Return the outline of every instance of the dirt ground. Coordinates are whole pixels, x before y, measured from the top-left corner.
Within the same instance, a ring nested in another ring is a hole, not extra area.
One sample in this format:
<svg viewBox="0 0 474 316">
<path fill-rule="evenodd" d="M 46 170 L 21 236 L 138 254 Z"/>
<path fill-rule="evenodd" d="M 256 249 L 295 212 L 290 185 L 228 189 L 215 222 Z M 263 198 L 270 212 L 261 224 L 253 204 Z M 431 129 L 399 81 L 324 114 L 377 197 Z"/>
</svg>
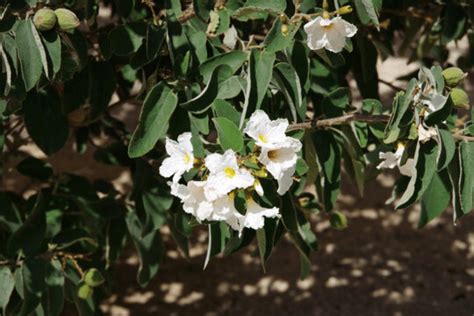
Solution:
<svg viewBox="0 0 474 316">
<path fill-rule="evenodd" d="M 206 233 L 197 232 L 191 250 L 190 262 L 181 257 L 168 237 L 166 257 L 157 276 L 146 289 L 139 288 L 135 280 L 139 260 L 131 250 L 127 252 L 117 266 L 114 292 L 100 307 L 104 314 L 115 316 L 142 315 L 387 315 L 474 315 L 474 215 L 466 216 L 454 227 L 450 211 L 423 229 L 416 229 L 419 211 L 418 207 L 403 211 L 395 211 L 383 202 L 390 196 L 393 176 L 383 176 L 367 185 L 364 199 L 359 198 L 355 186 L 345 179 L 337 208 L 349 218 L 349 227 L 343 231 L 331 229 L 326 217 L 314 216 L 313 227 L 319 239 L 320 249 L 312 258 L 314 264 L 310 276 L 304 280 L 299 280 L 299 258 L 293 247 L 285 240 L 278 245 L 267 263 L 267 273 L 263 272 L 258 257 L 252 256 L 252 248 L 229 257 L 212 259 L 206 270 L 202 270 L 206 248 Z M 120 168 L 103 165 L 93 160 L 91 151 L 82 156 L 75 155 L 69 146 L 48 159 L 57 172 L 65 171 L 111 181 L 121 191 L 129 191 L 130 175 Z M 380 76 L 386 81 L 403 86 L 396 78 L 417 69 L 417 65 L 406 65 L 404 58 L 393 58 L 379 65 Z M 25 193 L 32 192 L 35 185 L 8 167 L 2 178 L 2 187 L 14 189 Z M 125 105 L 115 115 L 125 119 L 132 130 L 136 122 L 137 106 Z M 393 91 L 385 85 L 380 85 L 385 103 L 389 104 Z M 33 145 L 25 145 L 20 149 L 46 159 Z M 12 167 L 21 159 L 21 155 L 6 158 Z M 463 49 L 458 47 L 450 57 L 454 61 Z"/>
</svg>

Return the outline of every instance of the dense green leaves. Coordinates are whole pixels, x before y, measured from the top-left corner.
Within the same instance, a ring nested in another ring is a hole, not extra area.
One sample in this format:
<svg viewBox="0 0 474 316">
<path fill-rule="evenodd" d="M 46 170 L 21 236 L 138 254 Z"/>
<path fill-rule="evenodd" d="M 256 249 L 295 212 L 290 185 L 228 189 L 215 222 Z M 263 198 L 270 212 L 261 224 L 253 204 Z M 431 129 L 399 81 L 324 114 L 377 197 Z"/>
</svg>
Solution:
<svg viewBox="0 0 474 316">
<path fill-rule="evenodd" d="M 135 158 L 143 155 L 150 151 L 155 145 L 158 140 L 166 135 L 170 118 L 176 108 L 178 99 L 174 92 L 163 82 L 161 82 L 151 89 L 144 101 L 143 107 L 141 111 L 138 125 L 133 135 L 128 148 L 129 157 Z"/>
</svg>

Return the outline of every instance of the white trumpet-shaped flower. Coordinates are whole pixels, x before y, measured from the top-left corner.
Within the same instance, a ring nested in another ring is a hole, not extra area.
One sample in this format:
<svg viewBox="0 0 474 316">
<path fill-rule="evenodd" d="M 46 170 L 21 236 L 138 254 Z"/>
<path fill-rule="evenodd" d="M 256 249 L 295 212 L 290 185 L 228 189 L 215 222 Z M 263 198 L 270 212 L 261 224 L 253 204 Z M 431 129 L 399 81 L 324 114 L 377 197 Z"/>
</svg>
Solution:
<svg viewBox="0 0 474 316">
<path fill-rule="evenodd" d="M 227 194 L 233 190 L 239 188 L 244 189 L 254 185 L 254 178 L 249 171 L 243 168 L 239 168 L 236 155 L 234 151 L 229 149 L 230 150 L 225 151 L 223 155 L 214 153 L 206 157 L 205 161 L 205 165 L 210 172 L 205 189 L 205 194 L 208 200 L 213 201 Z"/>
<path fill-rule="evenodd" d="M 198 221 L 202 221 L 211 219 L 214 210 L 213 203 L 207 200 L 205 195 L 204 190 L 206 183 L 205 181 L 189 181 L 186 186 L 175 182 L 168 182 L 171 188 L 171 194 L 179 198 L 183 204 L 183 210 L 187 213 L 193 215 Z"/>
<path fill-rule="evenodd" d="M 288 120 L 284 119 L 271 120 L 265 112 L 261 110 L 258 110 L 253 113 L 248 122 L 244 131 L 247 135 L 254 139 L 257 146 L 263 147 L 268 146 L 274 146 L 277 144 L 282 142 L 286 137 L 285 132 L 289 125 Z"/>
<path fill-rule="evenodd" d="M 418 126 L 418 139 L 421 143 L 425 143 L 431 139 L 437 137 L 438 134 L 437 129 L 431 126 L 429 127 L 425 127 L 421 122 Z"/>
<path fill-rule="evenodd" d="M 399 144 L 395 152 L 379 152 L 379 158 L 383 160 L 377 167 L 377 169 L 392 169 L 398 167 L 401 174 L 407 176 L 412 176 L 412 169 L 414 161 L 412 158 L 408 158 L 406 162 L 402 166 L 401 162 L 405 147 L 403 144 Z"/>
<path fill-rule="evenodd" d="M 278 182 L 278 194 L 282 195 L 286 193 L 291 186 L 293 181 L 292 177 L 295 171 L 298 157 L 297 154 L 302 148 L 301 142 L 291 137 L 286 137 L 282 143 L 272 147 L 262 147 L 258 160 L 265 166 L 268 171 Z"/>
<path fill-rule="evenodd" d="M 247 201 L 247 207 L 246 214 L 241 218 L 240 223 L 240 232 L 245 228 L 250 228 L 256 230 L 264 227 L 265 216 L 267 218 L 281 217 L 280 216 L 278 207 L 269 208 L 265 208 L 261 206 L 250 197 Z"/>
<path fill-rule="evenodd" d="M 184 173 L 192 169 L 194 164 L 194 160 L 193 149 L 191 142 L 191 133 L 187 132 L 182 134 L 177 137 L 177 142 L 166 137 L 166 151 L 169 156 L 162 163 L 159 169 L 159 173 L 164 177 L 168 178 L 173 176 L 173 181 L 177 182 Z"/>
<path fill-rule="evenodd" d="M 428 116 L 430 113 L 435 112 L 443 108 L 447 101 L 448 97 L 438 92 L 436 80 L 433 74 L 429 69 L 425 67 L 421 67 L 418 76 L 419 81 L 418 86 L 419 91 L 414 98 L 415 102 L 419 102 L 427 107 L 427 111 L 425 112 L 425 116 Z"/>
<path fill-rule="evenodd" d="M 214 210 L 211 219 L 217 221 L 224 221 L 234 230 L 239 231 L 241 226 L 240 224 L 242 221 L 244 216 L 238 212 L 234 205 L 234 200 L 233 195 L 226 195 L 213 202 Z"/>
<path fill-rule="evenodd" d="M 332 18 L 319 16 L 315 19 L 305 24 L 304 29 L 307 34 L 307 44 L 310 49 L 317 50 L 324 48 L 332 52 L 337 53 L 341 52 L 346 43 L 346 39 L 354 36 L 357 32 L 357 27 L 354 25 L 346 21 L 339 16 Z"/>
</svg>

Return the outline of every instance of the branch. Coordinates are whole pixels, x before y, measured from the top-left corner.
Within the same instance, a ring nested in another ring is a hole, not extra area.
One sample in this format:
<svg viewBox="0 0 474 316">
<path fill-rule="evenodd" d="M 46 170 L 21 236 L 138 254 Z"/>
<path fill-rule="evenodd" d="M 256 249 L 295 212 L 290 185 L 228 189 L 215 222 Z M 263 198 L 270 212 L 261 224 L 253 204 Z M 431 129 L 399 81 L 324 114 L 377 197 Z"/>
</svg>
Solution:
<svg viewBox="0 0 474 316">
<path fill-rule="evenodd" d="M 321 128 L 325 128 L 333 126 L 344 125 L 348 124 L 354 121 L 370 123 L 387 123 L 391 117 L 387 115 L 372 115 L 356 113 L 352 113 L 338 117 L 311 121 L 291 124 L 287 129 L 287 131 L 301 130 L 305 129 L 312 130 Z M 458 133 L 453 134 L 454 139 L 462 141 L 473 142 L 474 140 L 474 136 L 468 136 Z"/>
<path fill-rule="evenodd" d="M 390 117 L 386 115 L 370 115 L 357 113 L 353 113 L 338 117 L 319 120 L 307 122 L 291 124 L 286 131 L 291 131 L 305 129 L 315 129 L 329 127 L 339 125 L 344 125 L 354 121 L 364 122 L 371 123 L 386 123 L 389 121 Z"/>
</svg>

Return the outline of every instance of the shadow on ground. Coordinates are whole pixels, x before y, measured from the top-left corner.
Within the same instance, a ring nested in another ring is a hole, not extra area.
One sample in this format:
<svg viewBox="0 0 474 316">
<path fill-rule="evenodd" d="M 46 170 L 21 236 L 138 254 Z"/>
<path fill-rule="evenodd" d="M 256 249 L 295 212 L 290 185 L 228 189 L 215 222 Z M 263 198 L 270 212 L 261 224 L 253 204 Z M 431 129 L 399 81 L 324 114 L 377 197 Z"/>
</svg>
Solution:
<svg viewBox="0 0 474 316">
<path fill-rule="evenodd" d="M 229 257 L 212 259 L 206 270 L 202 271 L 205 254 L 206 234 L 199 234 L 191 252 L 192 258 L 189 262 L 179 256 L 172 243 L 168 243 L 167 256 L 156 279 L 145 289 L 139 288 L 135 281 L 138 260 L 129 254 L 118 267 L 116 274 L 116 290 L 111 298 L 104 302 L 101 307 L 104 312 L 111 315 L 354 315 L 473 315 L 474 308 L 474 216 L 466 216 L 454 227 L 449 213 L 424 229 L 415 229 L 419 210 L 395 211 L 383 204 L 390 193 L 391 179 L 368 184 L 365 199 L 354 198 L 357 194 L 351 183 L 345 183 L 338 208 L 349 217 L 349 227 L 344 231 L 337 231 L 329 227 L 327 220 L 321 217 L 315 218 L 314 223 L 320 242 L 320 251 L 312 257 L 314 265 L 310 277 L 299 281 L 299 258 L 292 245 L 285 241 L 279 243 L 267 264 L 267 273 L 263 272 L 258 258 L 251 256 L 252 251 L 247 250 Z"/>
</svg>

